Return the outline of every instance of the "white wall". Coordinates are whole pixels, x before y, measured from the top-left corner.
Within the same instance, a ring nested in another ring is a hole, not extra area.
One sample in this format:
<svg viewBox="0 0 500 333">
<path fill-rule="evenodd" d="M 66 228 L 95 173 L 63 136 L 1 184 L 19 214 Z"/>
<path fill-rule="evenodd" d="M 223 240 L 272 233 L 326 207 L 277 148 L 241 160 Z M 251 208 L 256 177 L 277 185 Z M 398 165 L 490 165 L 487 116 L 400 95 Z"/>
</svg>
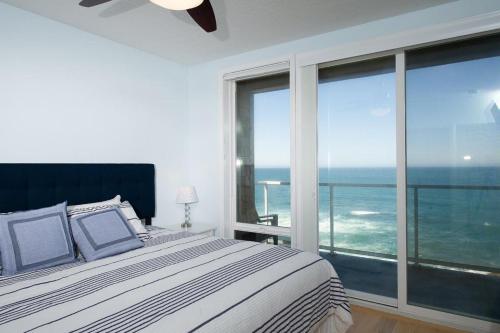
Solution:
<svg viewBox="0 0 500 333">
<path fill-rule="evenodd" d="M 182 208 L 175 204 L 175 189 L 186 180 L 185 140 L 187 127 L 187 69 L 179 65 L 30 13 L 0 3 L 0 162 L 75 162 L 152 163 L 156 164 L 157 180 L 157 217 L 154 223 L 163 224 L 182 221 Z"/>
<path fill-rule="evenodd" d="M 193 210 L 193 220 L 213 222 L 219 223 L 223 217 L 223 139 L 222 113 L 219 90 L 219 75 L 222 71 L 232 67 L 258 62 L 302 52 L 334 47 L 349 43 L 360 42 L 372 38 L 447 22 L 492 11 L 500 10 L 500 0 L 463 0 L 357 26 L 246 53 L 190 67 L 188 75 L 189 117 L 188 155 L 189 173 L 189 182 L 197 186 L 200 202 Z"/>
</svg>

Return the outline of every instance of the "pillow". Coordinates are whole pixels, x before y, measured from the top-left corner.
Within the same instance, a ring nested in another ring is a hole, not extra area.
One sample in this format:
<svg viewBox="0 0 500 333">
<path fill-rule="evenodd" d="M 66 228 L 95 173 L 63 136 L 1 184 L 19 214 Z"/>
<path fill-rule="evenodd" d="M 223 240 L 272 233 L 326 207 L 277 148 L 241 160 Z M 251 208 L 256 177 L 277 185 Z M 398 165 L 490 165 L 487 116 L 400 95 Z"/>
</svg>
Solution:
<svg viewBox="0 0 500 333">
<path fill-rule="evenodd" d="M 141 241 L 145 241 L 151 239 L 150 233 L 146 230 L 141 221 L 136 214 L 131 204 L 127 201 L 121 202 L 121 196 L 117 195 L 116 197 L 110 200 L 106 201 L 68 207 L 68 217 L 71 219 L 79 215 L 85 215 L 93 212 L 97 212 L 108 209 L 113 208 L 119 207 Z"/>
<path fill-rule="evenodd" d="M 135 211 L 132 206 L 128 201 L 123 201 L 119 206 L 123 214 L 127 219 L 127 220 L 135 231 L 140 240 L 145 241 L 151 239 L 149 232 L 145 228 L 142 223 L 142 222 L 138 217 Z"/>
<path fill-rule="evenodd" d="M 144 246 L 143 242 L 139 240 L 134 231 L 119 208 L 118 207 L 107 209 L 101 211 L 78 215 L 70 219 L 70 223 L 74 239 L 79 249 L 86 261 L 92 261 L 139 248 Z"/>
<path fill-rule="evenodd" d="M 67 209 L 67 213 L 69 218 L 76 215 L 81 214 L 85 214 L 90 213 L 102 207 L 107 207 L 111 205 L 119 205 L 121 202 L 121 195 L 117 195 L 112 199 L 100 202 L 91 203 L 78 205 L 68 206 Z"/>
<path fill-rule="evenodd" d="M 3 275 L 2 270 L 2 265 L 1 254 L 0 257 L 0 276 L 1 276 Z M 10 212 L 6 213 L 0 213 L 0 215 L 7 215 L 12 213 Z"/>
<path fill-rule="evenodd" d="M 69 229 L 66 213 L 66 203 L 62 203 L 55 206 L 29 211 L 0 215 L 0 250 L 2 261 L 3 275 L 11 275 L 22 272 L 26 272 L 72 262 L 76 261 L 74 249 Z"/>
</svg>

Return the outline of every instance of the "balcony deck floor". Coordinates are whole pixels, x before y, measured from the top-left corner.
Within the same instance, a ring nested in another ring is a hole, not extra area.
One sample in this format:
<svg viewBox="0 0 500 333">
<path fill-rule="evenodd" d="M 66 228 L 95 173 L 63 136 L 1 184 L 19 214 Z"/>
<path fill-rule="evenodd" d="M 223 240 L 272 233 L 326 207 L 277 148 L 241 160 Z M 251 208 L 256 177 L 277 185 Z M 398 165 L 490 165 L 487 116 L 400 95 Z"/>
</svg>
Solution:
<svg viewBox="0 0 500 333">
<path fill-rule="evenodd" d="M 393 298 L 397 298 L 397 266 L 395 262 L 361 257 L 342 254 L 336 254 L 333 256 L 327 252 L 320 252 L 321 256 L 331 262 L 341 279 L 345 288 L 383 296 Z"/>
<path fill-rule="evenodd" d="M 410 265 L 408 269 L 408 298 L 412 305 L 424 305 L 429 308 L 440 309 L 445 309 L 456 314 L 469 314 L 475 317 L 492 321 L 500 322 L 500 275 L 485 275 L 421 266 Z M 321 252 L 321 256 L 331 262 L 341 279 L 345 288 L 393 298 L 397 298 L 397 266 L 395 262 L 341 254 L 332 255 L 326 252 Z"/>
</svg>

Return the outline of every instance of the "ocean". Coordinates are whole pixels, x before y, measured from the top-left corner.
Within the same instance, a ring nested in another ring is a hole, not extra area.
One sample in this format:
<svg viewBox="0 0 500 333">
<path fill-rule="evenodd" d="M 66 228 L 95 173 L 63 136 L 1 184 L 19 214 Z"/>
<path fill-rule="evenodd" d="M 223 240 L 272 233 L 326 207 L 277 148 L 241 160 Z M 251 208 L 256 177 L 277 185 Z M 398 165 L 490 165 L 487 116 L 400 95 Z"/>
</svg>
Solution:
<svg viewBox="0 0 500 333">
<path fill-rule="evenodd" d="M 407 182 L 410 187 L 407 192 L 408 254 L 414 256 L 414 187 L 427 184 L 427 188 L 418 188 L 418 244 L 419 258 L 456 263 L 500 268 L 500 189 L 467 189 L 429 188 L 429 185 L 500 186 L 500 167 L 476 167 L 456 168 L 434 167 L 409 167 L 407 171 Z M 319 172 L 319 183 L 360 184 L 385 184 L 389 187 L 349 187 L 335 186 L 334 191 L 334 246 L 341 248 L 373 252 L 389 255 L 396 255 L 396 187 L 396 172 L 395 168 L 321 168 Z M 290 226 L 290 187 L 286 185 L 269 185 L 268 200 L 269 214 L 278 214 L 280 226 Z M 330 246 L 330 211 L 328 186 L 320 186 L 319 205 L 319 232 L 321 245 Z M 256 182 L 266 180 L 290 181 L 290 171 L 286 168 L 256 168 Z M 256 184 L 256 204 L 259 215 L 264 215 L 264 194 L 263 185 Z"/>
</svg>

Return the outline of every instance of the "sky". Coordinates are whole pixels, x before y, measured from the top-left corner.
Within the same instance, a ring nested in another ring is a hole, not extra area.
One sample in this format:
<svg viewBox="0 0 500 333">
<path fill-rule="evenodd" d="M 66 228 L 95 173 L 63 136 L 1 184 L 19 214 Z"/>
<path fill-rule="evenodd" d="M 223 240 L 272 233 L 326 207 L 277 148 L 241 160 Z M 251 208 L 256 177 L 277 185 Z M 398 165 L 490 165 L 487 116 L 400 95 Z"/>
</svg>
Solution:
<svg viewBox="0 0 500 333">
<path fill-rule="evenodd" d="M 500 121 L 497 108 L 500 104 L 500 57 L 489 58 L 412 70 L 407 72 L 407 163 L 411 166 L 500 166 Z"/>
<path fill-rule="evenodd" d="M 254 95 L 254 141 L 255 163 L 257 167 L 290 167 L 290 96 L 289 89 L 283 89 Z"/>
<path fill-rule="evenodd" d="M 318 163 L 320 167 L 394 167 L 396 163 L 395 90 L 395 73 L 389 73 L 353 79 L 337 81 L 320 84 L 318 92 Z"/>
<path fill-rule="evenodd" d="M 409 166 L 500 166 L 500 123 L 494 122 L 500 118 L 500 57 L 489 58 L 411 70 L 407 71 L 407 107 L 407 162 Z M 320 167 L 394 167 L 396 163 L 396 148 L 395 73 L 390 73 L 319 84 L 318 93 L 318 162 Z M 257 167 L 290 167 L 290 102 L 289 89 L 254 94 L 255 119 L 255 162 Z"/>
</svg>

